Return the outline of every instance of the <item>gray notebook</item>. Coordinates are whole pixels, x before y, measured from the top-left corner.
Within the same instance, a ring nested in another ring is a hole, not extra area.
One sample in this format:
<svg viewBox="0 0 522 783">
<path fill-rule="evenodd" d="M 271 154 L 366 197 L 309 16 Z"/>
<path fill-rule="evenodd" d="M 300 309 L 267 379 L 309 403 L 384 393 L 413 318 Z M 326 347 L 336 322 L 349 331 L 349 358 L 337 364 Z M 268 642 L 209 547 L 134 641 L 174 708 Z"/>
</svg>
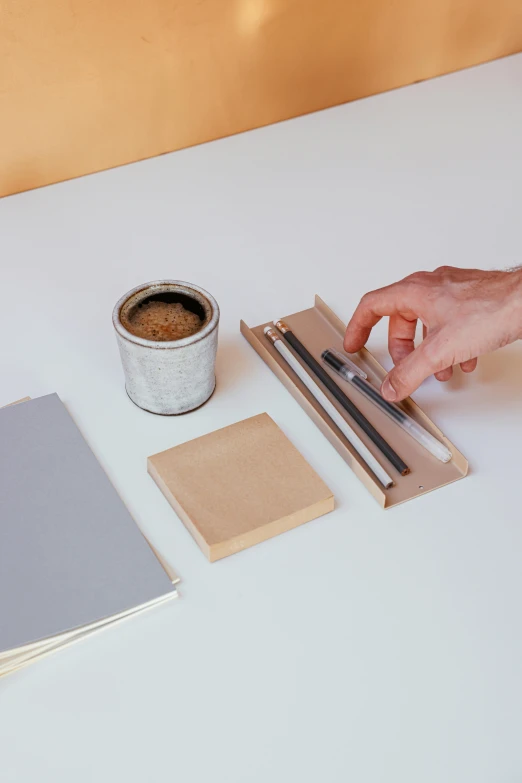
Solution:
<svg viewBox="0 0 522 783">
<path fill-rule="evenodd" d="M 176 595 L 174 584 L 135 523 L 58 396 L 50 395 L 0 409 L 0 674 L 114 620 Z"/>
</svg>

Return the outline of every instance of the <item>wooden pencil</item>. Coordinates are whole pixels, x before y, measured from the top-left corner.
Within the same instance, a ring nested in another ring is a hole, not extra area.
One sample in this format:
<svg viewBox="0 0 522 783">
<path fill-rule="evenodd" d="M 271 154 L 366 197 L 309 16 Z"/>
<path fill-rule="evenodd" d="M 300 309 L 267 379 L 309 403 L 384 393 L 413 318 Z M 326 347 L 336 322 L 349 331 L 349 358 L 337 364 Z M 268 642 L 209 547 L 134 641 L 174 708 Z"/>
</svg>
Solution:
<svg viewBox="0 0 522 783">
<path fill-rule="evenodd" d="M 273 322 L 277 329 L 306 365 L 330 392 L 345 410 L 399 473 L 403 476 L 409 473 L 410 469 L 397 453 L 377 431 L 358 408 L 346 395 L 332 378 L 310 353 L 283 320 Z"/>
</svg>

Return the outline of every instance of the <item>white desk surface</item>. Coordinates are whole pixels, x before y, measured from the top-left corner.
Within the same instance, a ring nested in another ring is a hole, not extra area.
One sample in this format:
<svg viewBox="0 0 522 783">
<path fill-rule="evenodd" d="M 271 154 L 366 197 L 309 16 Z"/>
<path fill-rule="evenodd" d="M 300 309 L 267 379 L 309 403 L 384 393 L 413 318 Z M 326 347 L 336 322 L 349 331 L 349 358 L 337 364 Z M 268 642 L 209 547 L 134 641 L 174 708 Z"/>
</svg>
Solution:
<svg viewBox="0 0 522 783">
<path fill-rule="evenodd" d="M 58 391 L 141 527 L 182 576 L 181 600 L 96 635 L 0 681 L 0 778 L 3 783 L 113 783 L 211 783 L 517 783 L 522 780 L 522 535 L 520 456 L 522 425 L 522 344 L 484 358 L 473 376 L 458 375 L 448 386 L 429 380 L 415 398 L 469 458 L 472 472 L 466 479 L 390 511 L 382 510 L 238 332 L 240 317 L 253 324 L 309 306 L 317 292 L 346 320 L 363 293 L 416 270 L 444 264 L 500 268 L 522 263 L 522 55 L 261 130 L 0 201 L 1 402 Z M 228 559 L 209 565 L 146 472 L 146 456 L 266 409 L 333 489 L 339 506 L 334 513 Z M 138 283 L 164 277 L 192 280 L 213 292 L 222 307 L 217 390 L 209 405 L 186 417 L 167 419 L 140 412 L 126 397 L 110 317 L 117 297 Z M 386 356 L 384 326 L 374 332 L 369 345 L 381 358 Z"/>
</svg>

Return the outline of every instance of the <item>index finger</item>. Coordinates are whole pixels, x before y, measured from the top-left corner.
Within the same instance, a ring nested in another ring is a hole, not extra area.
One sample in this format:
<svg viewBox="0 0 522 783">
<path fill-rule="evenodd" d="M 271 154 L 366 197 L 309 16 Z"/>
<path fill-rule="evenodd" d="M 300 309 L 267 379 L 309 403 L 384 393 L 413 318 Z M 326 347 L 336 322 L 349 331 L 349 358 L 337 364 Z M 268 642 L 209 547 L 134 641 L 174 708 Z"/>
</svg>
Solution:
<svg viewBox="0 0 522 783">
<path fill-rule="evenodd" d="M 389 286 L 367 293 L 360 301 L 347 327 L 344 342 L 344 349 L 349 353 L 355 353 L 363 347 L 369 338 L 372 328 L 380 321 L 382 317 L 400 314 L 411 320 L 416 319 L 416 314 L 412 312 L 407 302 L 407 287 L 403 280 Z"/>
</svg>

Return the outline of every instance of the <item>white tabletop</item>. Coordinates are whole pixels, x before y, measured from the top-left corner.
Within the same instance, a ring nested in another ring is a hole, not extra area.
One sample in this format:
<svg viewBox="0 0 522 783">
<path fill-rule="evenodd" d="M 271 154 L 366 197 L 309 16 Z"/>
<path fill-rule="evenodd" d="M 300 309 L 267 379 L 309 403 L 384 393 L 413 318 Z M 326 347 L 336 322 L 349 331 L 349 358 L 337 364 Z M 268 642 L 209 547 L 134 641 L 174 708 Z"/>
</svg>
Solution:
<svg viewBox="0 0 522 783">
<path fill-rule="evenodd" d="M 363 293 L 419 269 L 443 264 L 499 268 L 522 262 L 522 55 L 233 138 L 0 201 L 1 273 L 1 402 L 58 391 L 141 528 L 182 576 L 181 599 L 78 643 L 0 681 L 0 778 L 3 783 L 55 782 L 310 783 L 511 783 L 522 780 L 522 528 L 520 466 L 522 344 L 482 359 L 474 376 L 457 375 L 447 386 L 428 380 L 415 398 L 470 460 L 470 477 L 385 513 L 238 332 L 240 317 L 252 325 L 311 305 L 316 292 L 346 320 Z M 215 564 L 208 563 L 146 472 L 146 456 L 263 410 L 274 418 L 334 491 L 339 508 L 328 516 Z M 167 419 L 140 412 L 126 397 L 111 321 L 112 306 L 121 294 L 138 283 L 164 277 L 194 281 L 214 294 L 222 308 L 217 392 L 207 406 L 186 417 Z M 369 346 L 383 360 L 386 342 L 384 325 L 373 334 Z"/>
</svg>

